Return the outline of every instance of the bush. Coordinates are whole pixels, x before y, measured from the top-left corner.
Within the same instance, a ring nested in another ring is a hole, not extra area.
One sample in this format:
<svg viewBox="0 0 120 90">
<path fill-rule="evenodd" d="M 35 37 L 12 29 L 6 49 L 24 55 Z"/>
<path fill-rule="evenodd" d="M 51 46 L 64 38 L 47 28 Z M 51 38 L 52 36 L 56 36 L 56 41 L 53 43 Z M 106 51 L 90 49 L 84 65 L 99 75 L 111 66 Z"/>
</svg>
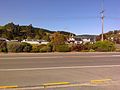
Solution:
<svg viewBox="0 0 120 90">
<path fill-rule="evenodd" d="M 48 48 L 49 47 L 45 46 L 39 50 L 41 51 L 39 52 L 48 52 Z"/>
<path fill-rule="evenodd" d="M 32 45 L 32 51 L 30 51 L 35 53 L 40 51 L 39 45 Z"/>
<path fill-rule="evenodd" d="M 98 51 L 103 52 L 114 51 L 115 50 L 115 46 L 114 43 L 113 43 L 109 41 L 99 41 L 95 43 L 95 50 Z"/>
<path fill-rule="evenodd" d="M 89 51 L 94 50 L 94 46 L 95 48 L 94 44 L 89 43 L 85 43 L 84 46 L 84 50 L 88 50 Z"/>
<path fill-rule="evenodd" d="M 57 52 L 69 52 L 70 51 L 70 47 L 69 49 L 68 45 L 64 44 L 65 45 L 58 45 L 55 47 Z"/>
<path fill-rule="evenodd" d="M 25 52 L 30 52 L 32 49 L 32 45 L 28 43 L 23 42 L 22 44 L 21 42 L 22 47 L 22 51 Z"/>
<path fill-rule="evenodd" d="M 78 44 L 80 45 L 74 45 L 71 47 L 71 51 L 77 51 L 78 52 L 84 50 L 84 48 L 85 48 L 83 44 Z"/>
<path fill-rule="evenodd" d="M 53 44 L 51 43 L 49 43 L 47 44 L 48 52 L 52 52 L 53 50 Z"/>
<path fill-rule="evenodd" d="M 7 47 L 8 48 L 8 52 L 22 52 L 23 47 L 21 43 L 19 42 L 8 42 Z"/>
<path fill-rule="evenodd" d="M 40 52 L 52 52 L 52 49 L 53 47 L 51 43 L 46 44 L 48 45 L 42 47 L 40 50 Z"/>
<path fill-rule="evenodd" d="M 47 45 L 41 44 L 42 45 L 33 44 L 32 47 L 32 51 L 30 52 L 35 52 L 36 53 L 42 51 L 39 49 L 41 49 Z"/>
<path fill-rule="evenodd" d="M 0 44 L 0 52 L 7 52 L 7 42 L 6 41 L 2 41 L 1 39 Z"/>
<path fill-rule="evenodd" d="M 95 52 L 95 50 L 91 49 L 90 48 L 89 52 Z"/>
</svg>

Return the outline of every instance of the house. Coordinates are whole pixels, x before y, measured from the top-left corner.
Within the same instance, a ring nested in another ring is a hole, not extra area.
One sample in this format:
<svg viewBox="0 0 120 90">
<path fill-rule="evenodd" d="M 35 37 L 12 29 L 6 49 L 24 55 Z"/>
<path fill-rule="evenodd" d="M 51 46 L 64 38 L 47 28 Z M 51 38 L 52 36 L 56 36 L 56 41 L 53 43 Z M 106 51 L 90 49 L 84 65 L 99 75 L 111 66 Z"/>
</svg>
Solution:
<svg viewBox="0 0 120 90">
<path fill-rule="evenodd" d="M 75 37 L 75 42 L 73 43 L 78 44 L 82 44 L 83 42 L 81 38 Z"/>
<path fill-rule="evenodd" d="M 23 42 L 31 44 L 40 44 L 38 41 L 30 40 L 25 39 L 25 40 L 20 41 Z"/>
<path fill-rule="evenodd" d="M 78 38 L 72 37 L 68 39 L 67 42 L 69 44 L 81 44 L 83 42 L 81 38 Z"/>
<path fill-rule="evenodd" d="M 27 39 L 20 41 L 23 42 L 31 44 L 48 44 L 50 42 L 43 40 L 35 40 L 31 39 L 33 40 L 28 39 L 30 40 Z"/>
<path fill-rule="evenodd" d="M 83 38 L 82 40 L 84 44 L 87 43 L 91 42 L 91 39 L 89 38 Z"/>
<path fill-rule="evenodd" d="M 96 41 L 96 37 L 91 35 L 92 36 L 88 35 L 90 36 L 85 35 L 79 36 L 80 35 L 76 36 L 73 36 L 71 37 L 67 40 L 68 44 L 80 44 L 84 43 L 82 44 L 89 43 L 94 43 Z"/>
</svg>

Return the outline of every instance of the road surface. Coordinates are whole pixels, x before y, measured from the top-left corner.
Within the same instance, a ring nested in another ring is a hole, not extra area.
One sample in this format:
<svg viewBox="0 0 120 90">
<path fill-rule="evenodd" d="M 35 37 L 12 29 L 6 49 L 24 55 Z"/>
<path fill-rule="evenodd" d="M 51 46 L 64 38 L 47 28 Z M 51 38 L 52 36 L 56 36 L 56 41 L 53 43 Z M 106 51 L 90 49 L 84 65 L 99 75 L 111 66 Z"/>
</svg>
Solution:
<svg viewBox="0 0 120 90">
<path fill-rule="evenodd" d="M 54 90 L 73 90 L 72 88 L 74 88 L 74 90 L 78 90 L 81 88 L 83 90 L 109 90 L 119 90 L 120 86 L 120 76 L 119 78 L 120 72 L 120 53 L 46 53 L 48 54 L 41 53 L 43 54 L 37 53 L 22 53 L 16 54 L 10 53 L 8 54 L 0 54 L 0 86 L 18 85 L 19 86 L 34 86 L 41 85 L 45 83 L 62 82 L 69 82 L 73 84 L 73 85 L 80 84 L 80 85 L 73 87 L 67 86 L 69 87 L 64 87 L 54 88 Z M 110 80 L 109 79 L 112 81 L 108 82 L 104 82 L 104 81 L 97 84 L 98 85 L 94 84 L 91 87 L 91 80 Z M 87 86 L 81 86 L 81 84 L 87 84 L 85 83 L 90 84 Z M 33 87 L 33 90 L 35 90 L 35 88 L 36 87 Z M 42 89 L 36 89 L 37 90 L 44 90 Z M 53 89 L 48 89 L 51 90 Z"/>
</svg>

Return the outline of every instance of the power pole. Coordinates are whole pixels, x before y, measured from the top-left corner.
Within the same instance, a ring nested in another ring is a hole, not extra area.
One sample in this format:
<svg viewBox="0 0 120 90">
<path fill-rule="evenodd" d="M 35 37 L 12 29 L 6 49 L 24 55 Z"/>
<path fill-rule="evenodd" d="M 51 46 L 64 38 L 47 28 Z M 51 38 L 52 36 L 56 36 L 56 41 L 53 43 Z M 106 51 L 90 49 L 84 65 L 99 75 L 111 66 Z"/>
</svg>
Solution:
<svg viewBox="0 0 120 90">
<path fill-rule="evenodd" d="M 104 14 L 104 0 L 102 0 L 102 9 L 101 14 L 102 26 L 102 30 L 101 41 L 105 40 L 104 39 L 104 35 L 103 37 L 104 33 L 104 17 L 105 19 Z"/>
</svg>

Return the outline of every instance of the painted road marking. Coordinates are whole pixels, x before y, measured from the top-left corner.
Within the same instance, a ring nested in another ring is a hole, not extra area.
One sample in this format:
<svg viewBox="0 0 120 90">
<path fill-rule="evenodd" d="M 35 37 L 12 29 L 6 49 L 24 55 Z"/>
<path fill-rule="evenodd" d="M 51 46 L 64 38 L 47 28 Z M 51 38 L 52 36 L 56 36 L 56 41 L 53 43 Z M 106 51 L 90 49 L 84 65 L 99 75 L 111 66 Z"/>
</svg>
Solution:
<svg viewBox="0 0 120 90">
<path fill-rule="evenodd" d="M 44 59 L 49 58 L 47 59 L 52 58 L 63 58 L 60 56 L 52 56 L 50 57 L 0 57 L 0 59 L 35 59 L 44 58 L 42 59 L 46 58 Z"/>
<path fill-rule="evenodd" d="M 11 88 L 17 88 L 19 86 L 15 85 L 17 86 L 0 86 L 0 89 Z"/>
<path fill-rule="evenodd" d="M 77 83 L 63 82 L 57 82 L 55 83 L 47 83 L 39 85 L 35 86 L 37 85 L 33 86 L 15 86 L 17 87 L 13 86 L 15 87 L 11 86 L 0 86 L 1 88 L 0 89 L 5 89 L 15 88 L 20 90 L 24 90 L 37 89 L 44 89 L 47 88 L 45 89 L 55 88 L 59 88 L 72 87 L 80 87 L 93 86 L 100 86 L 98 85 L 103 86 L 101 85 L 105 86 L 105 83 L 97 83 L 99 84 L 94 83 L 88 83 L 90 82 L 86 83 Z M 109 79 L 101 79 L 103 80 L 99 80 L 100 81 L 105 81 Z M 111 84 L 106 84 L 106 86 L 110 85 Z M 93 80 L 89 81 L 91 82 Z M 95 81 L 95 80 L 94 79 L 94 81 Z M 14 89 L 12 89 L 12 90 L 13 90 Z M 97 81 L 98 81 L 98 80 L 97 80 Z"/>
<path fill-rule="evenodd" d="M 50 86 L 59 85 L 63 85 L 70 84 L 70 82 L 56 82 L 54 83 L 46 83 L 42 85 L 45 86 Z"/>
<path fill-rule="evenodd" d="M 100 65 L 98 66 L 78 66 L 64 67 L 53 67 L 39 68 L 26 68 L 12 69 L 0 69 L 0 71 L 30 71 L 33 70 L 31 71 L 36 70 L 50 70 L 63 69 L 76 69 L 89 68 L 109 68 L 116 67 L 120 67 L 120 65 Z"/>
<path fill-rule="evenodd" d="M 120 57 L 120 55 L 111 55 L 115 57 Z"/>
<path fill-rule="evenodd" d="M 48 58 L 67 58 L 72 57 L 70 58 L 74 57 L 72 58 L 78 57 L 82 57 L 86 58 L 86 56 L 55 56 L 41 57 L 38 56 L 34 57 L 28 57 L 24 56 L 26 57 L 0 57 L 0 59 L 35 59 L 44 58 L 42 59 L 46 58 L 50 59 Z M 120 55 L 96 55 L 94 56 L 88 56 L 91 57 L 120 57 Z"/>
<path fill-rule="evenodd" d="M 44 84 L 42 85 L 37 86 L 39 85 L 36 86 L 0 86 L 0 89 L 12 89 L 13 90 L 14 87 L 16 89 L 14 90 L 18 89 L 22 90 L 20 89 L 24 90 L 25 89 L 30 89 L 28 90 L 33 89 L 39 89 L 42 88 L 40 89 L 47 88 L 57 88 L 70 87 L 74 87 L 81 86 L 79 87 L 86 86 L 97 86 L 89 83 L 77 84 L 72 84 L 70 83 L 66 84 L 68 83 L 64 84 L 66 83 L 62 84 L 57 85 L 59 84 L 54 84 L 50 83 L 52 84 L 48 86 L 44 86 Z"/>
<path fill-rule="evenodd" d="M 102 79 L 98 80 L 91 80 L 87 83 L 79 83 L 65 82 L 60 82 L 46 83 L 39 85 L 25 86 L 16 86 L 18 85 L 14 86 L 0 86 L 0 89 L 10 89 L 11 88 L 13 90 L 13 88 L 25 90 L 23 89 L 33 89 L 37 88 L 35 89 L 40 88 L 59 88 L 63 87 L 61 88 L 66 87 L 76 87 L 80 86 L 78 87 L 87 86 L 95 86 L 104 85 L 108 86 L 106 85 L 111 85 L 110 82 L 111 81 L 113 80 L 111 79 Z"/>
<path fill-rule="evenodd" d="M 68 85 L 72 83 L 69 82 L 57 82 L 53 83 L 47 83 L 43 84 L 44 88 L 51 86 L 55 86 L 62 85 Z"/>
<path fill-rule="evenodd" d="M 91 83 L 94 84 L 103 84 L 108 83 L 113 80 L 111 79 L 101 79 L 99 80 L 91 80 Z"/>
<path fill-rule="evenodd" d="M 76 87 L 80 86 L 78 87 L 87 86 L 96 86 L 98 85 L 94 85 L 89 83 L 86 83 L 82 84 L 74 84 L 62 85 L 53 86 L 43 87 L 46 88 L 59 88 L 72 87 Z"/>
</svg>

